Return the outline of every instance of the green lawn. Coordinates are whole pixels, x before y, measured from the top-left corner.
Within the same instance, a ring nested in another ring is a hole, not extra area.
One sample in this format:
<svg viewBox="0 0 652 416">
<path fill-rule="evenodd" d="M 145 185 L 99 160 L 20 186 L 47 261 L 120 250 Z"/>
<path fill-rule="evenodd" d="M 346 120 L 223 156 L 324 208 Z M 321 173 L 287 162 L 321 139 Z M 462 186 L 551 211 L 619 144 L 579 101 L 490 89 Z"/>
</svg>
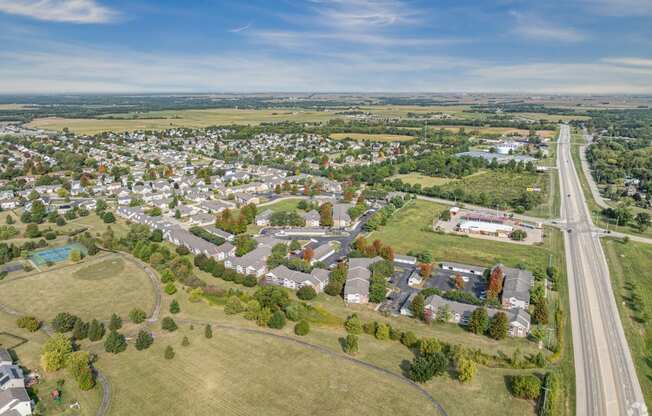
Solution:
<svg viewBox="0 0 652 416">
<path fill-rule="evenodd" d="M 417 172 L 413 172 L 406 174 L 399 174 L 394 176 L 388 179 L 399 179 L 403 182 L 413 185 L 415 184 L 419 184 L 423 187 L 441 186 L 450 183 L 456 180 L 453 178 L 435 177 L 427 176 Z"/>
<path fill-rule="evenodd" d="M 615 239 L 604 239 L 603 244 L 609 265 L 613 289 L 623 326 L 634 361 L 639 380 L 648 406 L 652 406 L 652 323 L 649 319 L 652 315 L 652 277 L 650 273 L 652 266 L 652 245 L 632 242 L 624 243 Z M 635 311 L 634 295 L 640 299 L 639 304 L 640 312 Z"/>
<path fill-rule="evenodd" d="M 45 272 L 32 274 L 24 278 L 10 279 L 0 282 L 3 303 L 20 312 L 31 314 L 42 320 L 50 320 L 59 312 L 68 312 L 79 316 L 86 321 L 93 318 L 108 319 L 115 312 L 125 317 L 132 308 L 137 307 L 147 311 L 153 308 L 154 302 L 153 289 L 147 275 L 132 263 L 117 255 L 110 254 L 94 258 L 90 258 L 79 264 L 62 267 L 57 267 Z"/>
<path fill-rule="evenodd" d="M 304 198 L 290 198 L 288 199 L 278 200 L 271 203 L 267 205 L 259 206 L 257 211 L 260 213 L 265 211 L 269 209 L 273 212 L 282 212 L 284 211 L 289 212 L 298 210 L 297 205 L 299 201 Z"/>
</svg>

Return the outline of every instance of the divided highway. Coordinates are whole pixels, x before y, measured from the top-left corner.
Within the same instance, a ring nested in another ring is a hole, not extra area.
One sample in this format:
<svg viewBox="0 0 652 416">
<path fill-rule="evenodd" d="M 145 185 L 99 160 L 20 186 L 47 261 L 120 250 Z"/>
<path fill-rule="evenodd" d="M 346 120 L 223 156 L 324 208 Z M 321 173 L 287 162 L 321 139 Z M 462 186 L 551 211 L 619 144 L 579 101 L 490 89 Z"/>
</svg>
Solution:
<svg viewBox="0 0 652 416">
<path fill-rule="evenodd" d="M 561 125 L 557 160 L 562 197 L 561 212 L 562 220 L 565 224 L 565 249 L 567 264 L 576 379 L 576 415 L 619 415 L 644 416 L 648 414 L 643 395 L 621 323 L 610 281 L 609 271 L 600 240 L 600 231 L 594 228 L 576 170 L 572 160 L 570 126 Z"/>
</svg>

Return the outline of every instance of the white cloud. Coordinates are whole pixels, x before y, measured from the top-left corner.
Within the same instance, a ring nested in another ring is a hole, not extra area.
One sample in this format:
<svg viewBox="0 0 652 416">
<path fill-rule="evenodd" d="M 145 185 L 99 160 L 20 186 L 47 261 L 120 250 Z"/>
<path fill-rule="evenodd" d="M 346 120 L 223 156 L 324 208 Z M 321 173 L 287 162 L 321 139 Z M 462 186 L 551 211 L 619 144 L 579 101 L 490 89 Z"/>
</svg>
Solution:
<svg viewBox="0 0 652 416">
<path fill-rule="evenodd" d="M 249 23 L 246 25 L 242 26 L 229 30 L 229 32 L 234 33 L 239 33 L 248 30 L 252 25 L 253 24 Z"/>
<path fill-rule="evenodd" d="M 17 15 L 25 16 L 40 20 L 48 21 L 78 23 L 84 24 L 99 23 L 107 23 L 115 20 L 119 15 L 116 11 L 100 4 L 93 0 L 0 0 L 0 12 Z"/>
<path fill-rule="evenodd" d="M 418 21 L 418 11 L 413 6 L 397 0 L 314 0 L 317 9 L 318 19 L 326 25 L 346 28 L 350 30 L 360 31 L 369 28 L 374 28 L 398 25 L 413 24 Z"/>
<path fill-rule="evenodd" d="M 581 42 L 588 38 L 585 34 L 571 27 L 563 27 L 549 21 L 545 21 L 535 17 L 526 15 L 516 12 L 509 13 L 516 19 L 516 24 L 513 31 L 517 34 L 531 40 L 540 41 L 549 41 L 567 43 Z"/>
<path fill-rule="evenodd" d="M 623 58 L 607 58 L 603 60 L 604 62 L 616 65 L 628 66 L 639 67 L 648 67 L 652 68 L 652 59 L 648 58 L 621 57 Z"/>
</svg>

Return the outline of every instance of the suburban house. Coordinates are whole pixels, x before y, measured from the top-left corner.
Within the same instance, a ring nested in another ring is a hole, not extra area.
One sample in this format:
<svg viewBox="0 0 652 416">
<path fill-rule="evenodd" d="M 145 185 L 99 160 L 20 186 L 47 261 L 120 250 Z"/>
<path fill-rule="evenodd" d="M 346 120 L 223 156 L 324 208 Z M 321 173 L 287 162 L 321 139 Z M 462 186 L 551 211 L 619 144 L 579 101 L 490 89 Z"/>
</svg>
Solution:
<svg viewBox="0 0 652 416">
<path fill-rule="evenodd" d="M 326 242 L 314 248 L 314 256 L 312 260 L 311 259 L 311 264 L 314 264 L 316 262 L 322 262 L 335 253 L 333 246 L 330 242 Z"/>
<path fill-rule="evenodd" d="M 308 227 L 319 227 L 320 223 L 320 215 L 316 210 L 312 210 L 308 212 L 306 212 L 303 216 L 303 217 L 305 221 L 305 226 Z"/>
<path fill-rule="evenodd" d="M 334 204 L 332 209 L 333 213 L 333 228 L 345 228 L 351 225 L 352 221 L 351 217 L 348 213 L 348 210 L 354 206 L 353 204 L 349 204 L 343 203 L 345 204 Z"/>
<path fill-rule="evenodd" d="M 459 263 L 451 262 L 443 262 L 439 265 L 442 269 L 456 272 L 472 274 L 472 275 L 483 276 L 484 272 L 485 272 L 486 268 L 482 267 L 463 264 Z"/>
<path fill-rule="evenodd" d="M 372 258 L 353 258 L 349 259 L 348 271 L 344 291 L 344 298 L 345 302 L 349 303 L 364 304 L 368 303 L 369 289 L 371 275 L 370 266 L 382 260 L 379 256 Z"/>
<path fill-rule="evenodd" d="M 412 266 L 416 265 L 417 261 L 417 258 L 412 256 L 403 255 L 395 254 L 394 257 L 394 263 L 398 264 L 399 265 L 405 265 Z"/>
<path fill-rule="evenodd" d="M 240 257 L 230 257 L 226 259 L 224 263 L 225 267 L 233 269 L 242 274 L 250 274 L 259 277 L 263 276 L 267 270 L 267 258 L 271 255 L 272 247 L 279 243 L 283 243 L 283 241 L 267 237 L 262 237 L 257 239 L 258 245 L 254 250 Z"/>
<path fill-rule="evenodd" d="M 15 416 L 23 416 L 32 415 L 32 402 L 25 388 L 25 379 L 22 371 L 19 366 L 15 365 L 7 349 L 0 348 L 0 415 Z"/>
<path fill-rule="evenodd" d="M 527 310 L 530 300 L 530 291 L 534 283 L 534 278 L 532 273 L 526 270 L 511 268 L 500 265 L 496 265 L 502 270 L 504 274 L 502 298 L 502 306 L 506 309 L 511 309 L 518 308 Z"/>
<path fill-rule="evenodd" d="M 323 292 L 324 287 L 328 284 L 329 278 L 329 271 L 324 269 L 314 269 L 310 274 L 289 269 L 285 265 L 281 265 L 269 271 L 266 275 L 266 282 L 272 284 L 282 286 L 291 289 L 296 290 L 304 286 L 310 286 L 314 288 L 317 293 Z"/>
<path fill-rule="evenodd" d="M 270 224 L 270 220 L 273 213 L 272 210 L 268 209 L 261 213 L 257 215 L 256 214 L 255 222 L 257 226 L 269 226 Z"/>
<path fill-rule="evenodd" d="M 430 313 L 434 319 L 438 314 L 447 311 L 450 315 L 448 321 L 454 323 L 466 326 L 469 322 L 473 312 L 478 306 L 457 302 L 443 298 L 437 295 L 432 295 L 426 299 L 425 306 L 426 313 Z M 526 337 L 530 330 L 530 315 L 526 310 L 520 309 L 505 311 L 509 324 L 509 335 L 513 337 Z M 491 318 L 501 311 L 494 309 L 487 309 L 488 316 Z"/>
</svg>

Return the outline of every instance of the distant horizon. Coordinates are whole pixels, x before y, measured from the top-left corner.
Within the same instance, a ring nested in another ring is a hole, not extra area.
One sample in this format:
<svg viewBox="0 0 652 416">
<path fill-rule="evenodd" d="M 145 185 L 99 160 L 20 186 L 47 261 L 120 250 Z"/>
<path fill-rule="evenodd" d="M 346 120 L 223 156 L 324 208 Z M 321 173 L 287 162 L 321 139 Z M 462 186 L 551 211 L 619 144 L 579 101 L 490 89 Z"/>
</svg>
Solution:
<svg viewBox="0 0 652 416">
<path fill-rule="evenodd" d="M 0 92 L 0 97 L 24 97 L 89 96 L 206 96 L 214 95 L 237 96 L 270 95 L 341 95 L 345 96 L 360 95 L 373 97 L 378 96 L 447 96 L 458 95 L 481 96 L 506 96 L 539 97 L 617 97 L 640 98 L 652 98 L 652 92 L 648 93 L 566 93 L 562 92 L 554 93 L 520 91 L 522 92 L 498 91 L 453 91 L 449 92 L 441 91 L 352 91 L 261 91 L 248 92 L 238 91 L 177 91 L 125 92 L 121 91 L 111 92 L 98 92 L 94 91 L 80 92 L 61 92 L 51 93 L 39 92 L 5 93 Z"/>
</svg>

